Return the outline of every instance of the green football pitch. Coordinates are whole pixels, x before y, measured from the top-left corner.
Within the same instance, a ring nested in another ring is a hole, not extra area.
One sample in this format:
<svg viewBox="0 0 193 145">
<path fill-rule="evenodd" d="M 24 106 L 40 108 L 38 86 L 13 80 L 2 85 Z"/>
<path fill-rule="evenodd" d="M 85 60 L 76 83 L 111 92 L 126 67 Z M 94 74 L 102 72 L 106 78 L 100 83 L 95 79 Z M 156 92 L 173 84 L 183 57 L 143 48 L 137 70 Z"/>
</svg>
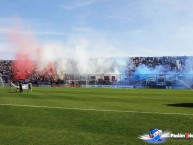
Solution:
<svg viewBox="0 0 193 145">
<path fill-rule="evenodd" d="M 142 145 L 149 144 L 138 138 L 141 135 L 147 134 L 150 129 L 157 128 L 165 131 L 169 131 L 175 134 L 188 132 L 193 134 L 193 90 L 174 90 L 152 89 L 103 89 L 73 88 L 38 88 L 34 87 L 32 93 L 25 91 L 22 94 L 14 92 L 10 93 L 8 88 L 0 88 L 0 145 Z M 163 144 L 172 145 L 193 145 L 193 139 L 174 139 L 170 138 Z"/>
</svg>

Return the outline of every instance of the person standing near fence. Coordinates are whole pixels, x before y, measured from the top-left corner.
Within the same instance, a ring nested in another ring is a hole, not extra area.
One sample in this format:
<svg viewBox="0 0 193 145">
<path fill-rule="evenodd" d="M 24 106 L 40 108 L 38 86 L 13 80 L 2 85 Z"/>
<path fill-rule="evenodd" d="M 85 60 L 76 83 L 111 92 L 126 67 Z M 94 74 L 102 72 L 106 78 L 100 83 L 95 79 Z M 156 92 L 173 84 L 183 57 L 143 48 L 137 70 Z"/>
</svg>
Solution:
<svg viewBox="0 0 193 145">
<path fill-rule="evenodd" d="M 23 91 L 22 84 L 23 83 L 19 82 L 19 90 L 21 94 Z"/>
<path fill-rule="evenodd" d="M 12 92 L 13 88 L 12 81 L 10 81 L 10 92 Z"/>
<path fill-rule="evenodd" d="M 28 84 L 28 88 L 31 93 L 32 91 L 32 83 L 30 81 Z"/>
</svg>

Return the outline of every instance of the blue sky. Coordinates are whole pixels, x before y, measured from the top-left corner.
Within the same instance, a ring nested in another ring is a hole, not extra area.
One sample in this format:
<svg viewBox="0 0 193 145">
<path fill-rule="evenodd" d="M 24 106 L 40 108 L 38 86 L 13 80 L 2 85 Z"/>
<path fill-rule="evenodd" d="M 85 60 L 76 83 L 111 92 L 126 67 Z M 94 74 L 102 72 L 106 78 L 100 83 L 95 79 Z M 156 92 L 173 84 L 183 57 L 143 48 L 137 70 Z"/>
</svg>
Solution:
<svg viewBox="0 0 193 145">
<path fill-rule="evenodd" d="M 40 44 L 53 46 L 66 50 L 66 53 L 72 53 L 75 47 L 76 48 L 84 50 L 86 54 L 92 57 L 139 56 L 160 56 L 193 55 L 193 0 L 32 0 L 0 0 L 0 58 L 12 58 L 14 54 L 13 50 L 8 49 L 10 46 L 7 40 L 7 33 L 15 27 L 20 27 L 24 33 L 32 33 Z"/>
</svg>

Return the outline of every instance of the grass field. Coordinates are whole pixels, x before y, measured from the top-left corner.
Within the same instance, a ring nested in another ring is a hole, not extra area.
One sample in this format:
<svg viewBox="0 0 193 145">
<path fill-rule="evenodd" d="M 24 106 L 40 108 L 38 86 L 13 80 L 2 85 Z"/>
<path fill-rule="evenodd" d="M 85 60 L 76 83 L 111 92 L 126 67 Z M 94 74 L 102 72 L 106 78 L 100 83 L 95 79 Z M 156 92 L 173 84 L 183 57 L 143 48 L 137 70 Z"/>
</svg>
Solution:
<svg viewBox="0 0 193 145">
<path fill-rule="evenodd" d="M 142 145 L 149 144 L 137 138 L 141 135 L 148 133 L 149 129 L 157 128 L 170 131 L 175 134 L 188 132 L 193 133 L 193 90 L 178 90 L 134 89 L 98 89 L 76 88 L 32 88 L 34 89 L 32 93 L 27 93 L 25 90 L 22 94 L 16 93 L 10 93 L 8 88 L 0 88 L 0 145 Z M 169 139 L 163 144 L 172 145 L 193 145 L 193 139 Z"/>
</svg>

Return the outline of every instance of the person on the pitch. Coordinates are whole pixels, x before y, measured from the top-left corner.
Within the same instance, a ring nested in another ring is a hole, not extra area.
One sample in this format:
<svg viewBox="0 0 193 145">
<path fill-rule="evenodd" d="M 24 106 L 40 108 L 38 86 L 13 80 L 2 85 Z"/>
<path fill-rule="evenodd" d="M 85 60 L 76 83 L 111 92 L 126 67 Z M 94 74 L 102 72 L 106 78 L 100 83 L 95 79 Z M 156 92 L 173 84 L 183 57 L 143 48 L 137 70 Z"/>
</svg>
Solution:
<svg viewBox="0 0 193 145">
<path fill-rule="evenodd" d="M 28 84 L 28 88 L 31 93 L 32 91 L 32 83 L 30 81 Z"/>
<path fill-rule="evenodd" d="M 19 90 L 19 83 L 17 83 L 16 86 L 16 92 L 20 91 Z"/>
<path fill-rule="evenodd" d="M 12 81 L 10 81 L 10 92 L 12 92 L 13 88 Z"/>
<path fill-rule="evenodd" d="M 22 84 L 23 83 L 19 82 L 19 90 L 21 94 L 23 91 Z"/>
</svg>

